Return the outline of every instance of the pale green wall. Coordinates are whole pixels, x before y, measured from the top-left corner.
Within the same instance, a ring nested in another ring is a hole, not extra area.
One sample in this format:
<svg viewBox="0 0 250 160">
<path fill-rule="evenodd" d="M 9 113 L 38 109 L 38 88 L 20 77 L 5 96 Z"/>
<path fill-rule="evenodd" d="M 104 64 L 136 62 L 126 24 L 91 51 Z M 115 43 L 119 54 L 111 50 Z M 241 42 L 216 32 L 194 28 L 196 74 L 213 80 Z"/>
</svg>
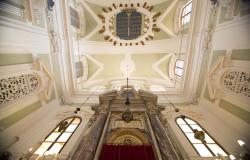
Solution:
<svg viewBox="0 0 250 160">
<path fill-rule="evenodd" d="M 202 87 L 205 82 L 205 79 L 208 71 L 206 68 L 208 65 L 209 57 L 212 56 L 210 66 L 207 68 L 211 69 L 217 61 L 219 57 L 223 56 L 228 52 L 225 50 L 216 50 L 212 52 L 211 51 L 212 55 L 208 54 L 204 54 L 202 66 L 200 76 L 198 85 L 197 92 L 200 96 L 202 88 Z M 239 106 L 232 104 L 225 99 L 221 99 L 218 106 L 230 113 L 248 123 L 250 123 L 250 116 L 249 112 L 242 109 Z M 250 59 L 250 49 L 243 49 L 239 50 L 233 50 L 231 56 L 232 60 L 245 60 L 249 61 Z M 216 108 L 215 100 L 211 99 L 209 94 L 207 86 L 206 87 L 204 93 L 204 94 L 202 97 L 211 102 L 211 104 L 215 106 Z"/>
<path fill-rule="evenodd" d="M 202 88 L 204 84 L 205 79 L 207 74 L 207 68 L 209 60 L 210 54 L 210 52 L 205 52 L 207 53 L 203 54 L 202 63 L 201 62 L 201 67 L 199 75 L 199 79 L 197 88 L 196 93 L 199 97 L 201 96 Z"/>
<path fill-rule="evenodd" d="M 168 76 L 169 76 L 169 66 L 171 57 L 168 58 L 162 62 L 159 66 L 160 70 Z"/>
<path fill-rule="evenodd" d="M 226 54 L 226 50 L 217 50 L 210 52 L 211 51 L 207 51 L 207 52 L 203 54 L 203 56 L 200 72 L 198 84 L 196 92 L 199 97 L 201 96 L 201 93 L 203 85 L 204 85 L 208 70 L 209 69 L 213 66 L 218 58 L 218 57 L 222 56 Z M 209 61 L 210 57 L 212 54 L 212 58 L 211 63 L 208 69 Z"/>
<path fill-rule="evenodd" d="M 2 10 L 0 10 L 0 15 L 6 17 L 16 20 L 21 21 L 25 23 L 26 23 L 26 20 L 23 18 L 10 13 L 6 12 Z M 45 28 L 44 14 L 39 14 L 37 18 L 39 22 L 38 24 L 33 24 L 38 27 Z"/>
<path fill-rule="evenodd" d="M 28 53 L 26 54 L 0 54 L 0 66 L 15 65 L 20 64 L 31 63 L 33 62 L 32 55 L 33 54 Z"/>
<path fill-rule="evenodd" d="M 162 3 L 158 3 L 160 4 L 155 5 L 153 11 L 161 12 L 163 14 L 169 6 L 173 1 L 174 0 L 169 0 Z"/>
<path fill-rule="evenodd" d="M 157 73 L 153 68 L 152 70 L 152 65 L 165 56 L 167 54 L 158 54 L 154 53 L 156 54 L 132 54 L 131 57 L 135 65 L 135 69 L 131 74 L 132 77 L 137 77 L 156 78 L 160 78 L 162 79 L 161 75 Z M 92 55 L 92 57 L 104 65 L 104 70 L 100 72 L 96 78 L 94 79 L 99 79 L 113 77 L 121 77 L 123 74 L 120 68 L 120 63 L 124 60 L 125 56 L 125 55 L 118 54 L 120 55 L 111 54 L 107 55 L 95 54 L 97 55 Z M 87 58 L 88 66 L 89 77 L 90 77 L 97 71 L 98 67 L 97 65 Z M 170 60 L 168 57 L 167 59 L 162 62 L 159 66 L 159 68 L 163 73 L 168 75 L 168 68 Z"/>
<path fill-rule="evenodd" d="M 8 116 L 7 117 L 0 120 L 0 126 L 1 128 L 5 129 L 9 127 L 19 121 L 24 118 L 28 115 L 40 108 L 42 106 L 41 101 L 38 101 L 34 103 L 29 105 L 23 109 L 16 112 Z"/>
<path fill-rule="evenodd" d="M 102 12 L 102 8 L 104 7 L 97 5 L 96 5 L 92 3 L 86 1 L 87 5 L 97 14 L 101 14 Z"/>
<path fill-rule="evenodd" d="M 235 116 L 241 119 L 247 123 L 250 124 L 250 112 L 247 111 L 242 109 L 239 107 L 231 103 L 226 101 L 227 100 L 220 100 L 219 105 L 220 107 L 229 112 Z"/>
<path fill-rule="evenodd" d="M 89 78 L 98 70 L 98 66 L 91 60 L 88 58 L 87 57 L 88 71 L 88 78 Z"/>
<path fill-rule="evenodd" d="M 49 54 L 38 54 L 38 58 L 41 60 L 51 73 L 52 73 L 51 63 L 50 59 Z M 45 102 L 48 103 L 56 98 L 56 97 L 55 93 L 54 88 L 53 89 L 50 99 Z"/>
<path fill-rule="evenodd" d="M 172 31 L 174 31 L 174 26 L 175 28 L 174 24 L 175 26 L 174 22 L 174 18 L 176 13 L 177 5 L 175 5 L 168 14 L 163 20 L 162 23 L 166 26 Z"/>
<path fill-rule="evenodd" d="M 88 35 L 92 30 L 93 32 L 93 30 L 97 25 L 97 23 L 93 17 L 84 6 L 85 25 L 86 23 L 85 30 L 85 35 Z M 92 10 L 100 10 L 97 8 L 100 8 L 100 6 L 95 5 L 87 2 L 87 3 L 90 7 Z"/>
<path fill-rule="evenodd" d="M 104 70 L 98 74 L 99 75 L 95 78 L 98 79 L 99 79 L 111 77 L 118 77 L 122 76 L 122 73 L 120 69 L 120 62 L 123 60 L 124 56 L 122 55 L 94 55 L 93 57 L 99 61 L 104 64 Z"/>
<path fill-rule="evenodd" d="M 162 78 L 159 74 L 152 69 L 152 65 L 157 61 L 165 55 L 163 54 L 135 54 L 133 55 L 132 56 L 133 61 L 134 60 L 136 67 L 134 72 L 132 72 L 131 76 L 138 77 L 136 76 L 140 77 L 155 78 Z"/>
<path fill-rule="evenodd" d="M 242 10 L 241 5 L 241 1 L 243 0 L 236 0 L 236 3 L 235 3 L 233 16 L 240 16 L 240 17 L 245 16 L 250 14 L 250 9 L 244 10 Z M 231 18 L 226 18 L 226 7 L 221 7 L 221 11 L 219 17 L 219 23 L 227 22 L 228 21 L 233 20 L 233 17 Z"/>
<path fill-rule="evenodd" d="M 238 49 L 236 50 L 232 50 L 232 52 L 231 59 L 234 60 L 245 60 L 243 61 L 247 60 L 245 61 L 250 61 L 250 49 Z"/>
<path fill-rule="evenodd" d="M 6 17 L 16 20 L 20 21 L 25 22 L 25 18 L 24 20 L 23 18 L 9 13 L 2 10 L 0 10 L 0 15 Z"/>
<path fill-rule="evenodd" d="M 209 92 L 207 86 L 204 93 L 204 98 L 208 100 L 212 103 L 216 102 L 215 101 L 215 100 L 210 98 Z"/>
<path fill-rule="evenodd" d="M 212 57 L 211 62 L 209 68 L 210 70 L 212 68 L 217 61 L 219 57 L 225 56 L 226 54 L 226 50 L 214 50 L 212 54 Z"/>
</svg>

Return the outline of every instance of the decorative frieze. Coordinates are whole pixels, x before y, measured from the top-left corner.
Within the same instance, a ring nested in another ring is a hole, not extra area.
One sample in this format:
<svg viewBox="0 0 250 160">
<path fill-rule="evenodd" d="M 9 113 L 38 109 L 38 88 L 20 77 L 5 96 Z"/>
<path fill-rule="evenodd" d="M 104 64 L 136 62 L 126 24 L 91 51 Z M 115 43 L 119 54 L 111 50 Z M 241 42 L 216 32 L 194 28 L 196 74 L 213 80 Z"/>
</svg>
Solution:
<svg viewBox="0 0 250 160">
<path fill-rule="evenodd" d="M 41 81 L 39 76 L 37 73 L 33 72 L 25 72 L 27 73 L 23 73 L 4 78 L 3 76 L 0 80 L 0 104 L 2 104 L 10 101 L 14 101 L 32 93 L 36 91 L 40 88 L 41 84 L 40 81 Z"/>
<path fill-rule="evenodd" d="M 218 99 L 222 98 L 227 95 L 231 95 L 234 96 L 234 99 L 239 98 L 242 100 L 250 98 L 250 73 L 245 62 L 241 61 L 234 61 L 230 59 L 230 56 L 223 56 L 218 59 L 218 60 L 209 72 L 208 75 L 207 79 L 207 83 L 209 94 L 211 99 Z"/>
<path fill-rule="evenodd" d="M 225 73 L 224 72 L 223 79 L 223 87 L 224 89 L 233 93 L 236 94 L 243 96 L 250 97 L 250 74 L 248 74 L 243 72 L 233 71 L 229 71 Z"/>
<path fill-rule="evenodd" d="M 48 100 L 50 97 L 52 92 L 54 80 L 53 81 L 53 76 L 44 64 L 38 59 L 33 62 L 33 64 L 26 64 L 18 65 L 4 66 L 0 67 L 0 106 L 6 106 L 21 100 L 26 97 L 36 97 L 42 100 Z"/>
</svg>

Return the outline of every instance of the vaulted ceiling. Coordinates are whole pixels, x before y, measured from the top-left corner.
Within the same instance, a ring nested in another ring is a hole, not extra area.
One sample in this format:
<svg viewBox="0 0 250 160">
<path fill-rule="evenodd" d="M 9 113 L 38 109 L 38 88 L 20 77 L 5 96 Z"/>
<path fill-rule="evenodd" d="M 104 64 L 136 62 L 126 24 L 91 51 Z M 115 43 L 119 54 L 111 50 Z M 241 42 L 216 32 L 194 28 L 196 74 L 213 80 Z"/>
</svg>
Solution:
<svg viewBox="0 0 250 160">
<path fill-rule="evenodd" d="M 173 60 L 177 58 L 187 59 L 186 55 L 188 36 L 188 28 L 182 36 L 176 29 L 176 17 L 178 17 L 177 9 L 183 1 L 175 0 L 126 0 L 84 0 L 86 1 L 81 1 L 84 12 L 85 24 L 85 31 L 84 36 L 77 40 L 74 44 L 75 53 L 74 58 L 75 62 L 79 60 L 86 62 L 87 72 L 88 72 L 84 80 L 74 80 L 77 90 L 81 92 L 98 91 L 113 89 L 121 85 L 126 83 L 126 78 L 129 77 L 129 83 L 135 85 L 135 87 L 141 88 L 162 93 L 170 93 L 174 94 L 182 92 L 183 82 L 184 77 L 180 78 L 174 77 L 170 75 L 174 72 Z M 142 44 L 129 46 L 122 45 L 122 46 L 111 43 L 104 38 L 104 34 L 99 33 L 100 29 L 102 29 L 103 25 L 99 15 L 105 15 L 102 8 L 108 8 L 114 4 L 117 6 L 122 3 L 123 4 L 140 3 L 142 6 L 146 1 L 148 6 L 153 6 L 154 15 L 159 12 L 161 13 L 156 22 L 156 26 L 160 28 L 160 32 L 154 32 L 154 38 Z"/>
</svg>

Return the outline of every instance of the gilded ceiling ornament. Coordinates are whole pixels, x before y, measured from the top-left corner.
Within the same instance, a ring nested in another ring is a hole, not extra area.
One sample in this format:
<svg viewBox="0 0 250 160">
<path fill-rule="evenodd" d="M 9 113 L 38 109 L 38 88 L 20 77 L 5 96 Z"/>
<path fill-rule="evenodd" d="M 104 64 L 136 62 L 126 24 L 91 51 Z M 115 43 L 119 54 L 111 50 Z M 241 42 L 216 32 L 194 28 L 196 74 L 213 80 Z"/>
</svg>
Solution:
<svg viewBox="0 0 250 160">
<path fill-rule="evenodd" d="M 100 28 L 99 33 L 104 35 L 105 40 L 113 43 L 113 45 L 126 46 L 140 45 L 145 45 L 145 41 L 153 40 L 154 36 L 154 33 L 160 31 L 160 29 L 157 25 L 157 20 L 161 13 L 152 11 L 154 7 L 148 5 L 146 1 L 144 4 L 136 3 L 138 4 L 113 4 L 107 8 L 103 8 L 103 13 L 98 15 L 102 22 L 103 26 Z"/>
</svg>

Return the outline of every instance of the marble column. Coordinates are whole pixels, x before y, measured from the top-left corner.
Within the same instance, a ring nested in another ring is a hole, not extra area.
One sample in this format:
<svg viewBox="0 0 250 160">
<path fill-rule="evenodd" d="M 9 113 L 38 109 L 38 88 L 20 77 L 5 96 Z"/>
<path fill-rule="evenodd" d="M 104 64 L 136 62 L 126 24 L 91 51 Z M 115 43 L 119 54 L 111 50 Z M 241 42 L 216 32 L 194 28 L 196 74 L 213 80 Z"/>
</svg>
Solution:
<svg viewBox="0 0 250 160">
<path fill-rule="evenodd" d="M 100 109 L 102 110 L 96 109 L 98 110 L 95 116 L 97 116 L 97 118 L 93 124 L 92 125 L 90 130 L 86 136 L 84 137 L 83 138 L 77 148 L 76 151 L 72 157 L 72 160 L 93 160 L 99 140 L 101 136 L 102 132 L 103 129 L 107 119 L 108 111 L 105 109 Z M 106 107 L 101 107 L 104 108 Z"/>
<path fill-rule="evenodd" d="M 148 116 L 153 130 L 158 144 L 159 150 L 160 148 L 161 155 L 163 160 L 177 160 L 179 159 L 170 141 L 170 140 L 166 134 L 166 133 L 158 117 L 157 109 L 156 106 L 152 106 L 148 107 Z"/>
</svg>

